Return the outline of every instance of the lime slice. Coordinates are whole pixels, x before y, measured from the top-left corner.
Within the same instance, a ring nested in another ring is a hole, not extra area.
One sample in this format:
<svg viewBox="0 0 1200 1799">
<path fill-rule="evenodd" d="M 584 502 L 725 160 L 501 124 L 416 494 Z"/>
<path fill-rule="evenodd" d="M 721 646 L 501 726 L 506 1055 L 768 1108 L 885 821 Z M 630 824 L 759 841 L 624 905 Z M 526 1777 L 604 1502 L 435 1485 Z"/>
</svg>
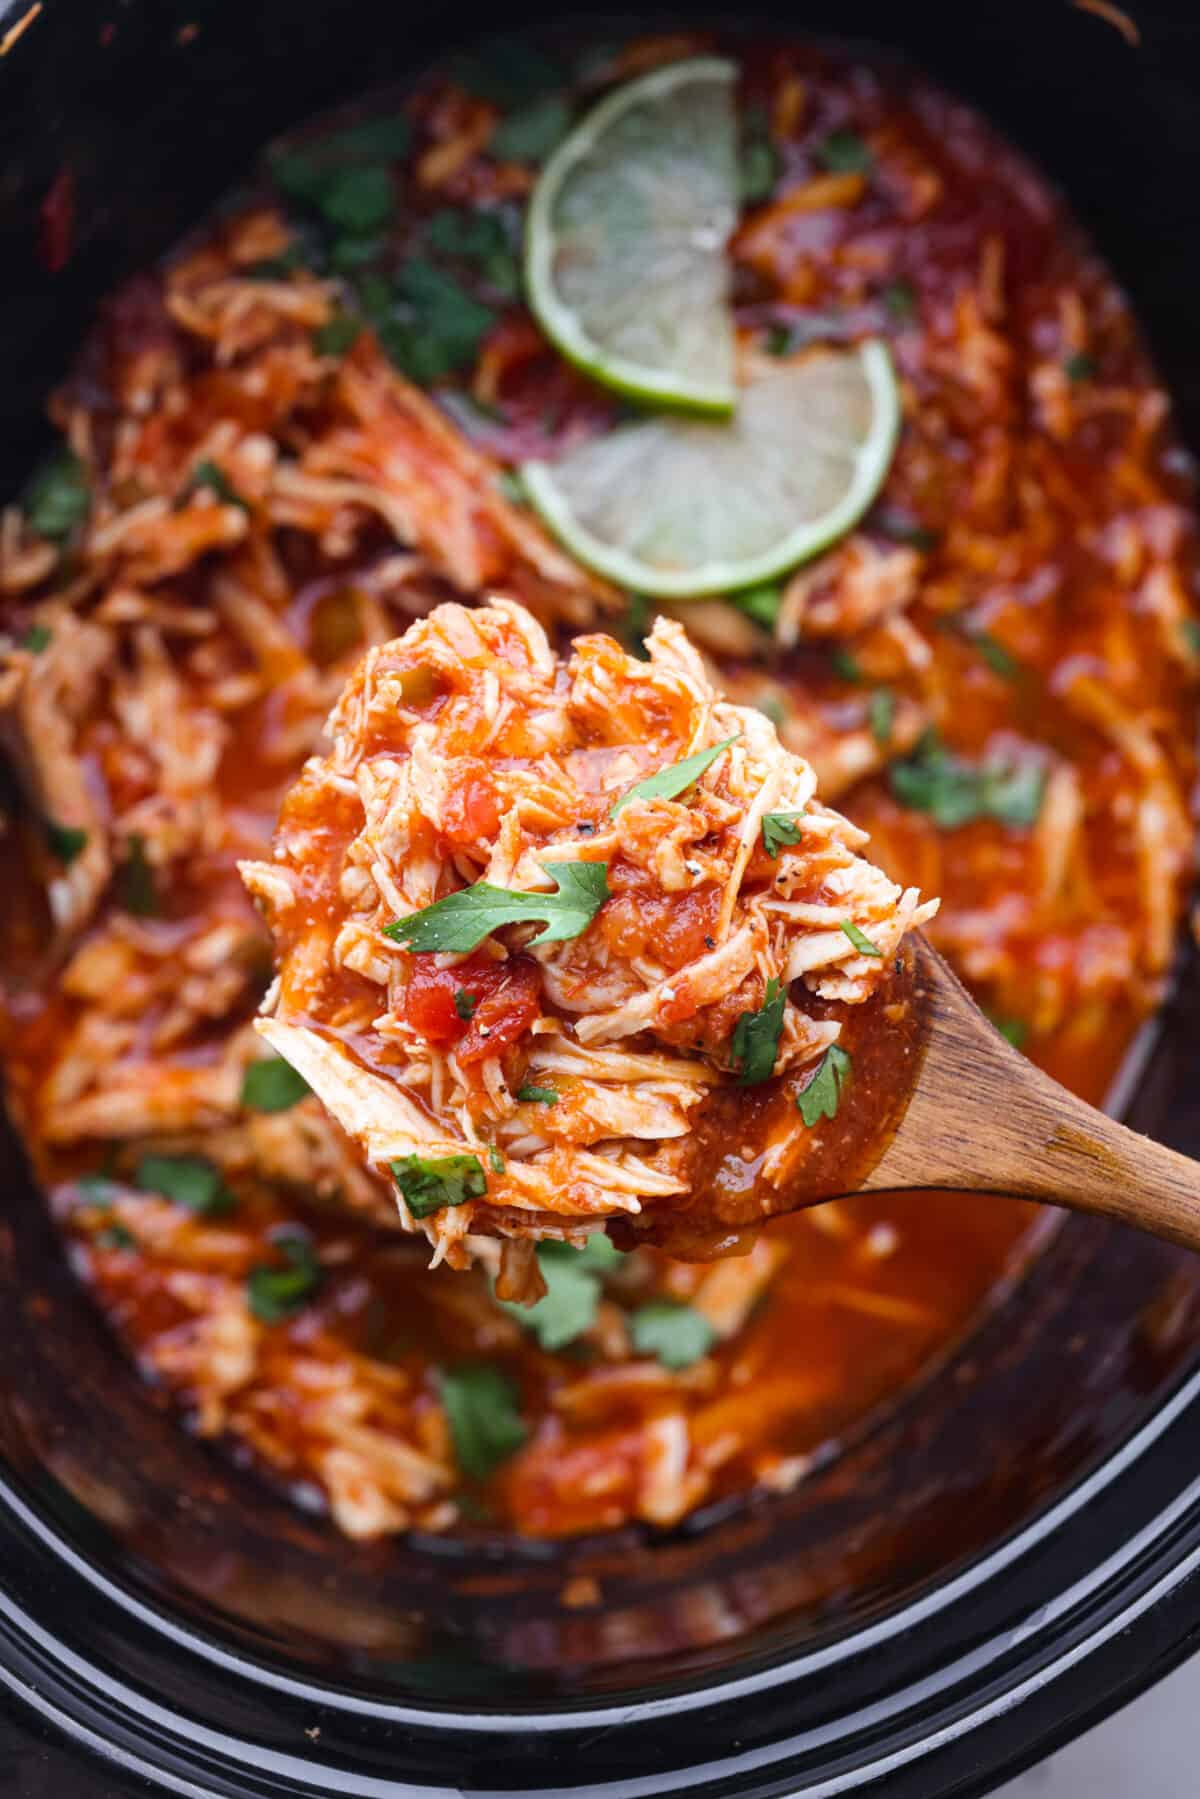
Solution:
<svg viewBox="0 0 1200 1799">
<path fill-rule="evenodd" d="M 544 521 L 580 562 L 634 591 L 670 599 L 733 591 L 768 581 L 822 550 L 850 530 L 871 503 L 887 474 L 900 426 L 900 400 L 890 355 L 881 340 L 870 340 L 852 350 L 815 349 L 760 376 L 739 391 L 736 415 L 726 423 L 664 416 L 624 426 L 580 446 L 555 464 L 532 461 L 521 467 L 523 487 Z"/>
<path fill-rule="evenodd" d="M 526 285 L 531 307 L 558 350 L 598 381 L 644 400 L 726 415 L 734 406 L 734 339 L 726 247 L 737 220 L 737 131 L 734 107 L 735 65 L 720 58 L 697 58 L 665 66 L 614 91 L 572 132 L 549 160 L 533 193 L 526 224 Z"/>
</svg>

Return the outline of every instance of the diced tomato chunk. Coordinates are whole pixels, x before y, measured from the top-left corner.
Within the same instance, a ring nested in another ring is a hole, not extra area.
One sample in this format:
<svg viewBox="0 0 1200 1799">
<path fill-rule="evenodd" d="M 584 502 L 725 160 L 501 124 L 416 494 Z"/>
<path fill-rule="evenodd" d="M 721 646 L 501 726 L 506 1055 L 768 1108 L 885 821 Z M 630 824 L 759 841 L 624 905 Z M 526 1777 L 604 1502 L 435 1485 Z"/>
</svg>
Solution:
<svg viewBox="0 0 1200 1799">
<path fill-rule="evenodd" d="M 405 1020 L 422 1036 L 432 1043 L 446 1044 L 455 1042 L 465 1029 L 465 1023 L 456 1009 L 454 997 L 461 984 L 460 971 L 433 967 L 424 957 L 413 957 L 414 966 L 405 991 L 403 1009 Z"/>
<path fill-rule="evenodd" d="M 427 1041 L 443 1046 L 455 1045 L 459 1061 L 466 1065 L 497 1053 L 520 1039 L 540 1013 L 541 973 L 533 960 L 519 956 L 498 963 L 480 955 L 451 968 L 436 968 L 424 956 L 415 956 L 402 1003 L 404 1019 Z"/>
<path fill-rule="evenodd" d="M 530 1028 L 540 1012 L 541 977 L 538 965 L 530 959 L 518 956 L 501 965 L 501 979 L 480 997 L 469 1027 L 457 1050 L 459 1061 L 465 1065 L 492 1055 L 518 1041 Z"/>
<path fill-rule="evenodd" d="M 444 807 L 441 821 L 443 838 L 456 845 L 476 844 L 493 839 L 499 829 L 500 811 L 498 795 L 483 763 L 473 766 L 463 758 L 461 775 Z"/>
</svg>

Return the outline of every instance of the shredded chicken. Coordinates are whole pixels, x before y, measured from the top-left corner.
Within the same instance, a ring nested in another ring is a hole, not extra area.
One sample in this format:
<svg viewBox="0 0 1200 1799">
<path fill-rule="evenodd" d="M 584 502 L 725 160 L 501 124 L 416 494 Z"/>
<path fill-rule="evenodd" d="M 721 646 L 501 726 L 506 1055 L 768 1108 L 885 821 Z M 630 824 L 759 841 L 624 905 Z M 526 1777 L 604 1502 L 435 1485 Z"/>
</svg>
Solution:
<svg viewBox="0 0 1200 1799">
<path fill-rule="evenodd" d="M 787 997 L 762 1079 L 817 1060 L 839 1036 L 839 1022 L 806 1014 L 806 995 L 860 1005 L 878 988 L 904 935 L 937 909 L 891 882 L 857 853 L 864 835 L 818 802 L 811 768 L 781 747 L 769 719 L 722 700 L 678 622 L 659 620 L 640 663 L 607 637 L 583 637 L 560 662 L 533 616 L 505 600 L 476 611 L 446 605 L 364 659 L 330 717 L 331 755 L 312 759 L 283 809 L 272 862 L 243 862 L 242 877 L 270 920 L 280 970 L 258 1030 L 303 1076 L 375 1167 L 467 1156 L 475 1190 L 412 1213 L 398 1174 L 400 1217 L 427 1234 L 439 1260 L 466 1263 L 468 1234 L 581 1231 L 685 1192 L 686 1174 L 667 1146 L 688 1136 L 711 1090 L 737 1077 L 733 1032 L 781 983 Z M 601 873 L 603 899 L 549 944 L 502 917 L 456 954 L 410 952 L 385 930 L 478 884 L 526 895 L 554 890 L 565 867 Z M 639 792 L 645 779 L 705 751 L 707 765 L 657 791 Z M 492 1023 L 480 979 L 509 994 Z M 764 822 L 782 824 L 782 840 L 764 838 Z"/>
</svg>

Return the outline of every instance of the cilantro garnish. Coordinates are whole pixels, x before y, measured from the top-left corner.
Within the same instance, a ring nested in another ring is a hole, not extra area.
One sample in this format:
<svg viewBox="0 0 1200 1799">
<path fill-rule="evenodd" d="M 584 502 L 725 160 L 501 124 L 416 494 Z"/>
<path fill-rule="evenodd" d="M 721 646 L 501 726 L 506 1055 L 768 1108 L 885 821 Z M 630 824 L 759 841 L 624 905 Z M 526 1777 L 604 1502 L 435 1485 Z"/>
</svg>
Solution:
<svg viewBox="0 0 1200 1799">
<path fill-rule="evenodd" d="M 504 1173 L 506 1165 L 503 1155 L 493 1144 L 488 1150 L 488 1158 L 491 1169 L 497 1173 Z"/>
<path fill-rule="evenodd" d="M 833 1119 L 836 1115 L 841 1095 L 852 1068 L 852 1059 L 849 1053 L 834 1043 L 826 1052 L 811 1081 L 797 1096 L 796 1103 L 806 1127 L 813 1128 L 821 1118 Z"/>
<path fill-rule="evenodd" d="M 709 748 L 696 752 L 679 762 L 661 770 L 637 783 L 613 803 L 610 809 L 610 818 L 616 818 L 624 807 L 634 799 L 676 798 L 692 786 L 736 739 L 736 734 Z"/>
<path fill-rule="evenodd" d="M 657 1300 L 640 1307 L 630 1318 L 630 1332 L 633 1346 L 640 1354 L 653 1355 L 668 1369 L 676 1371 L 689 1367 L 708 1353 L 716 1340 L 716 1333 L 705 1315 L 685 1304 L 669 1300 Z"/>
<path fill-rule="evenodd" d="M 625 615 L 617 629 L 621 640 L 629 652 L 640 660 L 648 660 L 644 640 L 652 626 L 653 618 L 649 601 L 645 595 L 634 593 L 629 596 Z"/>
<path fill-rule="evenodd" d="M 311 1090 L 307 1082 L 287 1061 L 279 1056 L 254 1061 L 246 1069 L 241 1087 L 240 1103 L 244 1108 L 264 1113 L 274 1113 L 288 1110 L 308 1095 Z"/>
<path fill-rule="evenodd" d="M 946 749 L 934 730 L 926 733 L 909 758 L 890 764 L 889 779 L 894 796 L 905 806 L 928 813 L 939 827 L 950 830 L 987 817 L 1014 828 L 1028 828 L 1038 819 L 1046 782 L 1045 769 L 1032 759 L 1003 759 L 995 756 L 982 763 L 973 763 Z"/>
<path fill-rule="evenodd" d="M 1076 352 L 1067 357 L 1063 365 L 1064 371 L 1070 381 L 1075 385 L 1093 379 L 1098 369 L 1095 359 L 1085 352 Z"/>
<path fill-rule="evenodd" d="M 766 630 L 772 631 L 777 621 L 784 590 L 778 583 L 763 583 L 729 596 L 731 602 L 742 612 Z"/>
<path fill-rule="evenodd" d="M 29 629 L 20 643 L 21 648 L 33 654 L 40 654 L 52 642 L 52 631 L 44 625 L 35 624 Z"/>
<path fill-rule="evenodd" d="M 136 1247 L 136 1239 L 131 1231 L 119 1221 L 113 1221 L 102 1228 L 95 1236 L 94 1241 L 99 1247 L 107 1249 L 128 1250 Z"/>
<path fill-rule="evenodd" d="M 423 258 L 413 256 L 402 265 L 396 277 L 394 291 L 387 288 L 385 316 L 381 317 L 377 298 L 359 291 L 364 311 L 375 325 L 386 354 L 406 373 L 419 382 L 430 382 L 474 362 L 483 339 L 494 323 L 494 312 L 468 294 L 454 278 Z M 391 316 L 396 305 L 400 313 Z"/>
<path fill-rule="evenodd" d="M 817 149 L 817 160 L 830 172 L 868 174 L 874 167 L 874 157 L 869 147 L 858 134 L 847 128 L 832 131 Z"/>
<path fill-rule="evenodd" d="M 518 1102 L 523 1103 L 539 1103 L 548 1106 L 557 1105 L 560 1096 L 554 1088 L 527 1083 L 521 1086 L 516 1095 Z"/>
<path fill-rule="evenodd" d="M 863 955 L 877 958 L 881 957 L 883 952 L 870 940 L 852 920 L 844 919 L 840 923 L 840 928 L 853 946 Z"/>
<path fill-rule="evenodd" d="M 780 169 L 779 156 L 771 140 L 769 114 L 761 105 L 752 105 L 744 109 L 742 117 L 742 137 L 738 168 L 738 183 L 739 197 L 743 204 L 760 204 L 769 198 L 778 180 Z"/>
<path fill-rule="evenodd" d="M 839 678 L 851 684 L 860 684 L 863 678 L 862 668 L 854 654 L 841 646 L 837 646 L 830 652 L 830 661 L 834 671 Z"/>
<path fill-rule="evenodd" d="M 478 1004 L 478 998 L 463 988 L 459 988 L 454 991 L 453 1000 L 454 1008 L 458 1018 L 467 1023 L 472 1019 Z"/>
<path fill-rule="evenodd" d="M 550 894 L 510 890 L 481 881 L 383 929 L 386 936 L 418 953 L 445 952 L 466 953 L 477 947 L 490 933 L 506 925 L 537 920 L 545 926 L 530 942 L 535 945 L 571 939 L 585 931 L 610 894 L 607 882 L 607 863 L 594 862 L 545 864 L 546 873 L 556 881 L 558 891 Z"/>
<path fill-rule="evenodd" d="M 146 854 L 144 836 L 133 833 L 128 840 L 125 859 L 119 871 L 118 886 L 120 903 L 126 912 L 139 917 L 157 916 L 160 910 L 154 869 Z"/>
<path fill-rule="evenodd" d="M 497 160 L 536 163 L 547 157 L 565 135 L 571 123 L 571 111 L 566 101 L 559 95 L 549 94 L 510 114 L 497 126 L 488 145 L 488 153 Z"/>
<path fill-rule="evenodd" d="M 47 820 L 45 824 L 46 842 L 51 853 L 65 865 L 69 866 L 80 856 L 88 844 L 88 832 L 80 827 L 63 824 L 53 820 Z"/>
<path fill-rule="evenodd" d="M 362 321 L 347 313 L 337 313 L 314 332 L 314 346 L 321 355 L 338 356 L 345 354 L 354 345 L 362 331 Z"/>
<path fill-rule="evenodd" d="M 249 510 L 248 505 L 221 468 L 212 459 L 203 459 L 193 469 L 188 492 L 201 488 L 210 489 L 221 503 L 236 506 L 245 511 Z"/>
<path fill-rule="evenodd" d="M 802 837 L 801 819 L 803 815 L 799 812 L 787 813 L 768 813 L 763 816 L 761 828 L 763 846 L 767 855 L 773 859 L 777 858 L 781 847 L 798 845 Z"/>
<path fill-rule="evenodd" d="M 279 1230 L 272 1238 L 273 1246 L 281 1252 L 288 1264 L 284 1268 L 261 1265 L 254 1268 L 246 1278 L 247 1298 L 250 1310 L 260 1321 L 269 1324 L 284 1322 L 303 1309 L 319 1288 L 322 1278 L 321 1266 L 310 1239 L 298 1229 Z"/>
<path fill-rule="evenodd" d="M 149 1154 L 139 1161 L 134 1177 L 134 1185 L 141 1190 L 156 1193 L 198 1216 L 219 1216 L 229 1213 L 235 1205 L 234 1196 L 225 1185 L 220 1170 L 208 1160 L 198 1156 Z"/>
<path fill-rule="evenodd" d="M 1029 1026 L 1026 1020 L 1013 1016 L 998 1015 L 989 1011 L 986 1014 L 996 1030 L 1016 1049 L 1022 1049 L 1029 1036 Z"/>
<path fill-rule="evenodd" d="M 772 1076 L 783 1024 L 787 995 L 778 978 L 773 976 L 767 983 L 762 1007 L 756 1011 L 741 1013 L 731 1037 L 731 1059 L 738 1072 L 738 1084 L 744 1086 L 761 1083 Z"/>
<path fill-rule="evenodd" d="M 916 294 L 910 282 L 903 280 L 897 280 L 890 283 L 883 288 L 881 297 L 890 316 L 898 323 L 906 323 L 916 315 Z"/>
<path fill-rule="evenodd" d="M 412 1155 L 391 1162 L 389 1166 L 409 1210 L 415 1219 L 423 1219 L 443 1209 L 485 1196 L 487 1191 L 486 1176 L 477 1155 L 457 1154 L 439 1158 L 428 1158 Z"/>
<path fill-rule="evenodd" d="M 525 1443 L 528 1433 L 519 1416 L 519 1393 L 514 1383 L 500 1371 L 486 1365 L 472 1365 L 439 1372 L 440 1397 L 447 1416 L 456 1458 L 463 1473 L 470 1479 L 484 1480 Z"/>
<path fill-rule="evenodd" d="M 890 741 L 893 727 L 896 704 L 896 697 L 889 688 L 880 688 L 871 694 L 867 708 L 868 725 L 876 743 L 884 745 Z"/>
<path fill-rule="evenodd" d="M 43 538 L 58 542 L 64 541 L 86 520 L 90 507 L 90 495 L 85 464 L 73 452 L 64 450 L 45 463 L 33 477 L 24 492 L 22 503 L 26 517 L 32 529 Z"/>
<path fill-rule="evenodd" d="M 580 1248 L 554 1241 L 540 1242 L 535 1253 L 548 1292 L 530 1307 L 500 1301 L 505 1311 L 536 1336 L 542 1348 L 550 1353 L 559 1350 L 586 1333 L 594 1321 L 601 1292 L 601 1276 L 620 1262 L 621 1256 L 605 1235 L 596 1233 Z"/>
</svg>

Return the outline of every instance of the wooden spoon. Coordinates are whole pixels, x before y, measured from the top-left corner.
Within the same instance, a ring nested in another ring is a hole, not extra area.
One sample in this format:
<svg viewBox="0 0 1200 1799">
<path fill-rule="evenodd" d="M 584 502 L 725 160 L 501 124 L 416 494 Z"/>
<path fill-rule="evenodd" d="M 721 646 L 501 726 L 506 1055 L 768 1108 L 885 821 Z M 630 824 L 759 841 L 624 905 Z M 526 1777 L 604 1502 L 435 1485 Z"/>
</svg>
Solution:
<svg viewBox="0 0 1200 1799">
<path fill-rule="evenodd" d="M 915 1078 L 906 1107 L 876 1162 L 855 1184 L 855 1191 L 949 1189 L 1033 1199 L 1116 1219 L 1188 1248 L 1200 1250 L 1200 1164 L 1127 1128 L 1075 1097 L 1012 1047 L 986 1019 L 941 957 L 921 938 L 915 944 L 914 999 L 925 1028 Z"/>
</svg>

